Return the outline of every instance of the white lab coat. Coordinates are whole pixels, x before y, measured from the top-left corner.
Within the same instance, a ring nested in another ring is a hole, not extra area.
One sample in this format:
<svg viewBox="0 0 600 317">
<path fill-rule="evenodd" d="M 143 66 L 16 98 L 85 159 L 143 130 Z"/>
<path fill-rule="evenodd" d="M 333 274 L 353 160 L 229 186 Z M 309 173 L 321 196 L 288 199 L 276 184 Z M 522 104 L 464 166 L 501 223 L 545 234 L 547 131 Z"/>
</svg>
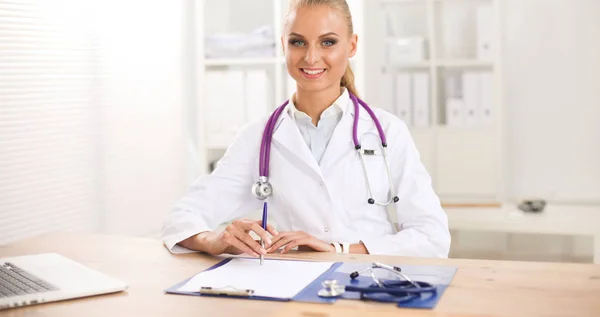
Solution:
<svg viewBox="0 0 600 317">
<path fill-rule="evenodd" d="M 347 99 L 348 106 L 335 130 L 319 165 L 304 141 L 292 117 L 285 110 L 278 120 L 272 141 L 269 175 L 274 194 L 267 199 L 269 218 L 276 222 L 278 231 L 304 231 L 323 241 L 357 243 L 362 241 L 371 254 L 380 254 L 427 257 L 447 257 L 450 245 L 447 217 L 437 196 L 432 189 L 430 176 L 423 166 L 408 129 L 400 119 L 383 110 L 372 107 L 387 137 L 390 168 L 399 201 L 394 205 L 400 231 L 392 225 L 385 207 L 369 204 L 363 171 L 352 141 L 354 110 L 351 100 Z M 259 152 L 263 130 L 268 117 L 244 126 L 212 173 L 197 180 L 188 193 L 178 201 L 166 218 L 163 229 L 163 242 L 172 253 L 190 252 L 176 244 L 186 238 L 206 230 L 214 230 L 221 224 L 262 208 L 262 203 L 252 195 L 251 188 L 259 176 Z M 364 149 L 378 149 L 377 155 L 364 157 L 374 198 L 378 201 L 386 201 L 389 183 L 381 153 L 377 130 L 370 116 L 363 108 L 359 107 L 358 135 Z"/>
</svg>

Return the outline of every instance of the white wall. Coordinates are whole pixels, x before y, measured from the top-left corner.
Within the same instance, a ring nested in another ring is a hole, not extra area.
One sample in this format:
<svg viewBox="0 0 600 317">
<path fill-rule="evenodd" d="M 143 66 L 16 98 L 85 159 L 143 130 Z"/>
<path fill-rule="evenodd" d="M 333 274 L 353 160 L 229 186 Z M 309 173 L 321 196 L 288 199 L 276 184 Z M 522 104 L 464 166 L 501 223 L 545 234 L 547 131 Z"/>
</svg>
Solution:
<svg viewBox="0 0 600 317">
<path fill-rule="evenodd" d="M 508 185 L 507 191 L 514 198 L 537 196 L 560 202 L 600 202 L 600 0 L 540 0 L 534 1 L 508 0 L 503 2 L 505 13 L 504 43 L 506 122 L 506 138 Z"/>
<path fill-rule="evenodd" d="M 103 1 L 99 13 L 98 38 L 101 61 L 100 67 L 103 74 L 99 79 L 99 95 L 102 112 L 102 178 L 103 184 L 102 205 L 104 223 L 101 231 L 110 233 L 142 235 L 159 231 L 164 217 L 176 200 L 184 193 L 186 168 L 184 144 L 184 106 L 183 1 L 164 0 L 160 1 L 113 1 Z"/>
</svg>

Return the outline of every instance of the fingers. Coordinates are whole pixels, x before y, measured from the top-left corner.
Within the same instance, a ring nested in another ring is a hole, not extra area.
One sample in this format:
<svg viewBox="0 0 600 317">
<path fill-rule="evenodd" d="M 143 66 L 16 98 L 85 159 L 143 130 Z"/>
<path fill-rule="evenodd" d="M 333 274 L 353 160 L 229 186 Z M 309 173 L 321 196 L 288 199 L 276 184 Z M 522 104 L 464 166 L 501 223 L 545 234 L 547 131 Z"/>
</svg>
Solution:
<svg viewBox="0 0 600 317">
<path fill-rule="evenodd" d="M 285 232 L 273 238 L 273 245 L 267 249 L 268 252 L 272 252 L 287 244 L 296 239 L 299 238 L 299 234 L 295 232 Z"/>
<path fill-rule="evenodd" d="M 283 254 L 287 253 L 295 247 L 306 244 L 308 243 L 307 239 L 303 238 L 305 239 L 299 239 L 291 241 L 291 242 L 284 247 L 284 249 L 279 253 Z"/>
<path fill-rule="evenodd" d="M 229 232 L 236 237 L 236 238 L 255 252 L 255 253 L 264 255 L 267 253 L 265 249 L 262 248 L 260 244 L 251 237 L 245 230 L 241 230 L 241 229 L 235 226 L 229 226 L 227 230 Z"/>
<path fill-rule="evenodd" d="M 267 224 L 267 230 L 271 235 L 275 236 L 279 235 L 279 233 L 275 228 L 275 227 L 269 224 Z"/>
<path fill-rule="evenodd" d="M 248 224 L 249 228 L 248 229 L 253 231 L 261 238 L 262 238 L 265 243 L 266 246 L 270 246 L 272 243 L 271 239 L 269 237 L 268 233 L 256 222 L 252 222 Z"/>
<path fill-rule="evenodd" d="M 238 239 L 235 235 L 228 231 L 224 231 L 222 234 L 222 239 L 225 244 L 229 246 L 231 246 L 238 249 L 244 253 L 245 253 L 251 256 L 258 257 L 259 257 L 259 254 L 254 251 L 254 250 L 244 243 Z"/>
</svg>

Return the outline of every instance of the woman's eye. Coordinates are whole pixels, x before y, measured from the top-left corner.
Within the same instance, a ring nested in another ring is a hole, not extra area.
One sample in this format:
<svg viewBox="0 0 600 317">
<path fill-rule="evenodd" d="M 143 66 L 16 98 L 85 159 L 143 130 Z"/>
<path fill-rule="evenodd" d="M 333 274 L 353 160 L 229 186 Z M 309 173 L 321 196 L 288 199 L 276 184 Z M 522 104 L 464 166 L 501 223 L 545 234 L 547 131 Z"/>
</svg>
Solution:
<svg viewBox="0 0 600 317">
<path fill-rule="evenodd" d="M 304 42 L 300 40 L 290 40 L 290 44 L 291 44 L 295 46 L 304 46 Z"/>
<path fill-rule="evenodd" d="M 323 45 L 326 46 L 331 46 L 335 44 L 337 42 L 333 40 L 325 40 L 324 42 L 323 40 Z"/>
</svg>

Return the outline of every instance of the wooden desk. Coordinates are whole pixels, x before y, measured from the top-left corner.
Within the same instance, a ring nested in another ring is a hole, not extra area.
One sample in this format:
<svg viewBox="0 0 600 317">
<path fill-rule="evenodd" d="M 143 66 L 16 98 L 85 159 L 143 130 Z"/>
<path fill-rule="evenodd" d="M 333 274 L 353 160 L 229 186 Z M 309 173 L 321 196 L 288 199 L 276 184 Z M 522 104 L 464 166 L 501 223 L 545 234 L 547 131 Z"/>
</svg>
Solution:
<svg viewBox="0 0 600 317">
<path fill-rule="evenodd" d="M 200 297 L 164 294 L 163 290 L 217 262 L 219 258 L 200 254 L 172 255 L 165 249 L 160 241 L 137 238 L 68 233 L 61 233 L 42 236 L 0 248 L 0 257 L 46 252 L 56 252 L 125 281 L 131 286 L 126 292 L 14 309 L 2 312 L 1 316 L 238 316 L 268 317 L 273 316 L 321 317 L 342 316 L 450 316 L 455 317 L 478 316 L 600 316 L 600 265 L 590 264 L 540 263 L 450 259 L 427 259 L 381 256 L 331 254 L 325 253 L 296 253 L 281 257 L 288 258 L 334 261 L 356 261 L 367 262 L 375 260 L 395 264 L 450 265 L 460 267 L 455 278 L 434 310 L 400 309 L 392 305 L 357 301 L 342 300 L 333 305 Z"/>
</svg>

